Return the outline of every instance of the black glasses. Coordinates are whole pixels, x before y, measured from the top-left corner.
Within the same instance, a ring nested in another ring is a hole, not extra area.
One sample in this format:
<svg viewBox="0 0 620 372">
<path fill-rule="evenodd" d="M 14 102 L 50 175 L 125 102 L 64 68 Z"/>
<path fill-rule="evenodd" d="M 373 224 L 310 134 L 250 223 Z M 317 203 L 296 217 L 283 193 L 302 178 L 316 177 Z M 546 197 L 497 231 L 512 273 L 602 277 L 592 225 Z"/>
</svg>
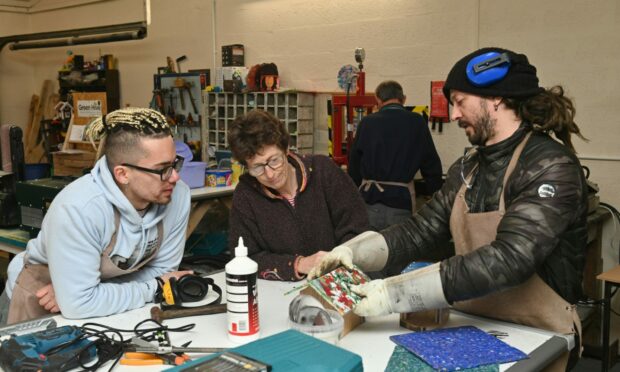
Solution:
<svg viewBox="0 0 620 372">
<path fill-rule="evenodd" d="M 257 164 L 250 167 L 248 171 L 251 176 L 257 177 L 262 175 L 265 171 L 265 167 L 267 166 L 273 170 L 280 168 L 284 163 L 284 154 L 272 157 L 267 163 Z"/>
<path fill-rule="evenodd" d="M 142 167 L 127 163 L 122 163 L 121 165 L 145 172 L 156 174 L 160 176 L 161 181 L 166 181 L 172 176 L 173 170 L 179 173 L 182 167 L 184 162 L 184 158 L 178 154 L 172 164 L 164 167 L 160 169 L 151 169 Z"/>
</svg>

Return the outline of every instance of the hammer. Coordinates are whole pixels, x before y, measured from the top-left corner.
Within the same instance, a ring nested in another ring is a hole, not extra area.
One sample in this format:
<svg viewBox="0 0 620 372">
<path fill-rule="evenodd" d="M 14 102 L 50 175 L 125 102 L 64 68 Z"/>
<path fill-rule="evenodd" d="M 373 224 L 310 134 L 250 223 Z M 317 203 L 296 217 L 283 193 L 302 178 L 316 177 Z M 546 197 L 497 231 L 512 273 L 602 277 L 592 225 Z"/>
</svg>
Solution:
<svg viewBox="0 0 620 372">
<path fill-rule="evenodd" d="M 159 307 L 155 306 L 151 308 L 151 319 L 152 319 L 160 323 L 166 319 L 171 319 L 191 316 L 215 314 L 222 313 L 226 312 L 226 304 L 222 304 L 214 305 L 210 304 L 210 305 L 199 306 L 195 307 L 189 307 L 178 309 L 161 310 Z"/>
</svg>

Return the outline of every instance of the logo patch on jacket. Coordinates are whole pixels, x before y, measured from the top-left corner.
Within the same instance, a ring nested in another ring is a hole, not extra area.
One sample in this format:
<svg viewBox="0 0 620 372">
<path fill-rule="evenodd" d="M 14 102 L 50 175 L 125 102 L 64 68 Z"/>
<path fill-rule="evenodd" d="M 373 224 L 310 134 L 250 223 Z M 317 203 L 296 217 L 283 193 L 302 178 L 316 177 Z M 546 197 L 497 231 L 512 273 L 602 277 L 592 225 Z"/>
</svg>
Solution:
<svg viewBox="0 0 620 372">
<path fill-rule="evenodd" d="M 554 197 L 556 192 L 556 191 L 554 186 L 549 184 L 542 184 L 538 189 L 538 193 L 539 197 L 543 198 L 547 198 Z"/>
</svg>

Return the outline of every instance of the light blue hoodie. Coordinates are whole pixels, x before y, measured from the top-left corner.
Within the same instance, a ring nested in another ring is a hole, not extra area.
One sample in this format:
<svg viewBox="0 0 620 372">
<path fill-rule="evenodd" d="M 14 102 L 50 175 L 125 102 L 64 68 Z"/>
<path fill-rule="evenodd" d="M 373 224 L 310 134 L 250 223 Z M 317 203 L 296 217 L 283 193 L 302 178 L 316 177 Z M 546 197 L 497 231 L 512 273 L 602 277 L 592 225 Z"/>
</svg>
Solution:
<svg viewBox="0 0 620 372">
<path fill-rule="evenodd" d="M 177 269 L 183 255 L 191 199 L 189 187 L 180 180 L 175 186 L 170 204 L 152 206 L 142 218 L 115 183 L 106 163 L 105 155 L 98 161 L 91 172 L 68 185 L 55 197 L 43 221 L 41 230 L 37 237 L 29 241 L 26 251 L 32 264 L 48 264 L 57 302 L 63 315 L 68 318 L 84 318 L 110 315 L 141 307 L 152 301 L 157 287 L 155 277 Z M 140 251 L 136 263 L 141 261 L 147 244 L 157 239 L 157 223 L 163 219 L 163 240 L 159 251 L 154 258 L 137 272 L 104 281 L 100 278 L 101 255 L 109 243 L 114 232 L 114 216 L 113 205 L 117 208 L 121 216 L 115 244 L 110 256 L 117 255 L 127 258 L 136 250 Z M 8 271 L 7 293 L 10 297 L 17 277 L 23 266 L 24 253 L 20 253 L 11 261 Z"/>
</svg>

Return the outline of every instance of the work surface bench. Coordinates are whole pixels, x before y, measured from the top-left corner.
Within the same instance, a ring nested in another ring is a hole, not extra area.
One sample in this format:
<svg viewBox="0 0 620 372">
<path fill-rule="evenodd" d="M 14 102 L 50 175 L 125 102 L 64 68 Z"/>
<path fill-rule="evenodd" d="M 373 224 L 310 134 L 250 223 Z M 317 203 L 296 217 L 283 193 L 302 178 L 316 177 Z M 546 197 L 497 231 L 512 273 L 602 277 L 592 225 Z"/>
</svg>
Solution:
<svg viewBox="0 0 620 372">
<path fill-rule="evenodd" d="M 209 210 L 216 203 L 221 202 L 229 209 L 232 202 L 232 195 L 234 190 L 234 186 L 227 186 L 225 187 L 206 187 L 191 189 L 191 208 L 187 231 L 187 237 L 191 234 L 202 219 Z M 16 228 L 11 229 L 0 229 L 0 251 L 4 251 L 14 255 L 19 253 L 25 249 L 27 243 L 30 238 L 28 232 Z"/>
<path fill-rule="evenodd" d="M 562 353 L 572 341 L 572 337 L 565 338 L 546 331 L 472 316 L 452 311 L 447 327 L 473 325 L 485 331 L 499 331 L 509 334 L 502 340 L 530 355 L 530 359 L 514 364 L 505 364 L 500 366 L 500 371 L 530 371 L 544 365 Z M 395 345 L 388 339 L 391 335 L 407 333 L 411 331 L 400 327 L 398 314 L 380 317 L 367 318 L 365 323 L 359 326 L 339 341 L 338 345 L 361 356 L 365 371 L 383 371 L 387 365 Z M 265 337 L 288 329 L 288 305 L 297 293 L 284 294 L 301 283 L 281 282 L 258 280 L 259 317 L 260 321 L 260 336 Z M 226 326 L 226 314 L 216 314 L 175 319 L 163 321 L 169 327 L 176 327 L 195 322 L 196 328 L 187 332 L 170 334 L 173 345 L 178 346 L 191 340 L 193 347 L 233 347 L 238 346 L 228 340 Z M 115 327 L 132 328 L 141 321 L 150 317 L 150 309 L 154 304 L 150 304 L 142 308 L 111 316 L 78 321 L 65 319 L 61 316 L 55 317 L 59 325 L 77 325 L 87 322 L 95 322 Z M 154 366 L 127 366 L 117 365 L 113 371 L 146 371 L 163 370 L 170 367 Z M 223 271 L 212 275 L 216 283 L 225 291 L 225 277 Z M 211 290 L 206 300 L 216 296 Z M 192 354 L 196 359 L 200 355 Z"/>
</svg>

